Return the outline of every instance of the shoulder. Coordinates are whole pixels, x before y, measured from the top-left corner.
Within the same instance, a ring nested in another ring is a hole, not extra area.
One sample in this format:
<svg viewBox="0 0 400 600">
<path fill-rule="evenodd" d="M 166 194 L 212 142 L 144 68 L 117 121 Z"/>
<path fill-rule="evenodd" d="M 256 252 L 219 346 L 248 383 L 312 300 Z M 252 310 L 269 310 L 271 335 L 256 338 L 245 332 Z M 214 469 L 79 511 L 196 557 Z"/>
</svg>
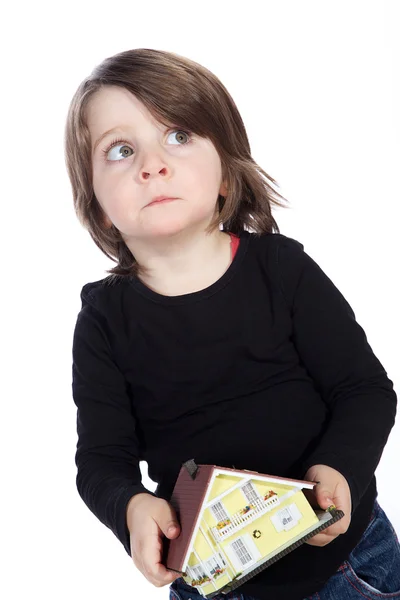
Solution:
<svg viewBox="0 0 400 600">
<path fill-rule="evenodd" d="M 89 282 L 83 285 L 80 295 L 82 303 L 82 307 L 89 305 L 95 308 L 99 308 L 105 304 L 109 304 L 123 293 L 127 285 L 127 278 L 125 277 L 114 275 L 110 275 L 100 280 L 92 282 Z"/>
<path fill-rule="evenodd" d="M 262 258 L 268 261 L 271 265 L 278 264 L 283 266 L 285 262 L 304 256 L 304 245 L 299 241 L 295 239 L 279 233 L 249 233 L 252 249 Z"/>
<path fill-rule="evenodd" d="M 304 250 L 304 245 L 298 240 L 280 233 L 265 233 L 261 234 L 251 233 L 251 246 L 253 250 L 253 255 L 252 259 L 257 263 L 258 267 L 266 276 L 283 299 L 286 305 L 291 306 L 296 289 L 298 289 L 299 284 L 303 277 L 305 270 L 308 271 L 312 260 Z"/>
<path fill-rule="evenodd" d="M 81 308 L 77 316 L 75 325 L 73 346 L 75 350 L 83 347 L 102 348 L 112 352 L 116 357 L 120 348 L 124 347 L 126 340 L 124 325 L 127 313 L 126 306 L 130 306 L 129 298 L 127 298 L 129 283 L 125 277 L 108 276 L 100 280 L 86 283 L 81 290 Z"/>
<path fill-rule="evenodd" d="M 126 277 L 110 275 L 100 280 L 91 282 L 84 284 L 80 292 L 81 308 L 77 317 L 76 328 L 82 327 L 86 329 L 101 329 L 111 336 L 121 329 L 121 323 L 124 317 L 122 308 L 126 303 L 125 298 L 129 284 Z"/>
<path fill-rule="evenodd" d="M 303 249 L 303 244 L 297 240 L 280 233 L 272 232 L 274 233 L 269 233 L 243 232 L 243 236 L 250 238 L 253 244 L 260 246 L 272 246 L 276 247 L 283 246 L 293 247 Z"/>
<path fill-rule="evenodd" d="M 264 241 L 260 238 L 259 244 L 268 245 L 269 251 L 263 253 L 269 257 L 268 262 L 269 271 L 272 275 L 285 301 L 289 306 L 293 305 L 294 301 L 307 303 L 312 299 L 325 295 L 326 298 L 332 298 L 340 293 L 337 287 L 315 259 L 306 252 L 302 243 L 295 239 L 281 234 L 269 234 Z"/>
</svg>

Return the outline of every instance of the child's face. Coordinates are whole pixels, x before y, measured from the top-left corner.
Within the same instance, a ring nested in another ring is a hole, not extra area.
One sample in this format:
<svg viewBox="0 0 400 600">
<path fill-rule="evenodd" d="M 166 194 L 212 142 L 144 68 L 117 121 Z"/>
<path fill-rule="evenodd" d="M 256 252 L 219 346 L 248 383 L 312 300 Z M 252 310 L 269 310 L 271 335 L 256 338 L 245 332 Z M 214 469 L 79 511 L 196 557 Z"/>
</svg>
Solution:
<svg viewBox="0 0 400 600">
<path fill-rule="evenodd" d="M 222 183 L 221 161 L 212 141 L 190 134 L 180 133 L 180 129 L 168 129 L 158 123 L 146 108 L 133 94 L 122 88 L 108 86 L 96 93 L 89 103 L 87 115 L 92 144 L 93 186 L 95 194 L 107 217 L 106 223 L 115 225 L 127 243 L 136 239 L 144 242 L 164 236 L 176 234 L 184 230 L 193 231 L 206 229 L 215 212 L 218 194 L 226 195 L 226 190 Z M 171 202 L 149 205 L 153 198 L 160 195 L 179 198 Z M 108 134 L 95 146 L 98 139 L 107 131 L 117 127 L 118 131 Z M 123 139 L 104 154 L 112 142 L 118 139 Z"/>
</svg>

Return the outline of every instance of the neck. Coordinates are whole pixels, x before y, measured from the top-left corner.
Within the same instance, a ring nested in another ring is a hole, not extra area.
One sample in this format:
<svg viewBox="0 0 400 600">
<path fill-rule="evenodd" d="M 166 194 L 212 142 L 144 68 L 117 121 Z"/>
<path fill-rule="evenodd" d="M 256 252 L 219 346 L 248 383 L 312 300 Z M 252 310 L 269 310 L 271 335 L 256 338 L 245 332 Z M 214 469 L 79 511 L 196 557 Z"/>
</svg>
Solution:
<svg viewBox="0 0 400 600">
<path fill-rule="evenodd" d="M 217 229 L 210 234 L 203 233 L 186 239 L 171 239 L 161 248 L 153 248 L 149 250 L 141 249 L 132 253 L 144 271 L 139 277 L 143 283 L 153 290 L 164 295 L 172 296 L 186 294 L 204 289 L 219 279 L 228 268 L 231 262 L 231 254 L 230 235 Z"/>
</svg>

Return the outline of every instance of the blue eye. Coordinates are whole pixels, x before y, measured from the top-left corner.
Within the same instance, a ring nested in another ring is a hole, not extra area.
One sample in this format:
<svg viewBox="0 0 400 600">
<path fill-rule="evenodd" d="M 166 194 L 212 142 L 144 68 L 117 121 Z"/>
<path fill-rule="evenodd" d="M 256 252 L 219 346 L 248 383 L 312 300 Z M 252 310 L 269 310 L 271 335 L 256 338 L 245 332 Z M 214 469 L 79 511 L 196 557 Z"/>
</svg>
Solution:
<svg viewBox="0 0 400 600">
<path fill-rule="evenodd" d="M 133 152 L 132 148 L 126 140 L 122 139 L 117 139 L 112 141 L 110 145 L 109 144 L 105 150 L 102 150 L 102 152 L 105 157 L 107 162 L 120 162 L 122 160 L 117 157 L 119 153 L 124 158 L 128 158 L 131 156 L 130 151 Z M 178 129 L 174 129 L 168 136 L 168 137 L 173 134 L 176 134 L 176 139 L 185 140 L 185 135 L 188 140 L 186 143 L 183 141 L 173 145 L 188 145 L 191 141 L 191 134 L 184 130 Z M 115 154 L 118 154 L 113 159 L 107 159 L 108 154 L 115 148 L 119 148 L 119 147 L 123 148 Z"/>
</svg>

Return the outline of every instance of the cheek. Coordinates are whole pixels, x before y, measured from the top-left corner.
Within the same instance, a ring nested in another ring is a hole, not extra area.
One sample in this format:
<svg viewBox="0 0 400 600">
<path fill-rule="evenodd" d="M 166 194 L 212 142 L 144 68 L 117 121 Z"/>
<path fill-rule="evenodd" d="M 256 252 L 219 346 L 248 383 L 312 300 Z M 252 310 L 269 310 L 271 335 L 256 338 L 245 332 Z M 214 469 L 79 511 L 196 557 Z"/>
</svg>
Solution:
<svg viewBox="0 0 400 600">
<path fill-rule="evenodd" d="M 109 177 L 107 179 L 103 178 L 102 180 L 98 179 L 93 185 L 95 195 L 104 211 L 111 217 L 119 217 L 133 206 L 134 194 L 133 190 L 128 190 L 127 186 L 120 179 Z"/>
<path fill-rule="evenodd" d="M 209 161 L 199 161 L 190 168 L 185 171 L 184 177 L 186 192 L 191 195 L 194 191 L 198 197 L 212 200 L 217 198 L 221 182 L 222 174 L 220 166 Z"/>
</svg>

